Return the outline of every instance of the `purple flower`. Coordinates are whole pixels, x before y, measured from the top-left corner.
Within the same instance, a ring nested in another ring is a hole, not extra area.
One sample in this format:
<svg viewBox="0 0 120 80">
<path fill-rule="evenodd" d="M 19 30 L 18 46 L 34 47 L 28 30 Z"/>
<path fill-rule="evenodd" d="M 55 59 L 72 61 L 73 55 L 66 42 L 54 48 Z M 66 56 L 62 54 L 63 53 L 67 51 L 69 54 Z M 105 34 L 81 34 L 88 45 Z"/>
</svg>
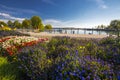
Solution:
<svg viewBox="0 0 120 80">
<path fill-rule="evenodd" d="M 90 80 L 90 75 L 89 76 L 88 74 L 87 79 Z"/>
</svg>

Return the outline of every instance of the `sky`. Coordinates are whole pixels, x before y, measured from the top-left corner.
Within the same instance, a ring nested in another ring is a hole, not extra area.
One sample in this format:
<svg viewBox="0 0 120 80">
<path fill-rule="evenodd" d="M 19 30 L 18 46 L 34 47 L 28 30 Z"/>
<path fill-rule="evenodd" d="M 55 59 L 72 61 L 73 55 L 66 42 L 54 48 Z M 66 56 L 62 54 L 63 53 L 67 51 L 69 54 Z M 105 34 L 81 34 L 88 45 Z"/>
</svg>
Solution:
<svg viewBox="0 0 120 80">
<path fill-rule="evenodd" d="M 33 16 L 40 16 L 40 17 L 42 20 L 43 24 L 50 24 L 54 27 L 69 27 L 86 28 L 96 28 L 94 27 L 102 24 L 105 25 L 109 25 L 111 20 L 120 19 L 120 0 L 0 0 L 0 20 L 3 21 L 7 22 L 9 20 L 13 20 L 11 21 L 18 20 L 21 22 L 25 19 L 29 19 Z"/>
</svg>

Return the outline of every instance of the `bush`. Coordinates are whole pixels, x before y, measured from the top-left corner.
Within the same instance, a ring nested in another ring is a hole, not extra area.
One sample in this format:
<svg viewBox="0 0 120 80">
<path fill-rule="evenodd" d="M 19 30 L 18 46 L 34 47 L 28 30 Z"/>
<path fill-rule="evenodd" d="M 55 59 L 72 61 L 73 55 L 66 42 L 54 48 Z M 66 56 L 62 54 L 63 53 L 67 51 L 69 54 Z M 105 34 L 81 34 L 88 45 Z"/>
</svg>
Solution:
<svg viewBox="0 0 120 80">
<path fill-rule="evenodd" d="M 108 37 L 103 39 L 99 42 L 102 44 L 114 44 L 115 43 L 115 39 L 111 37 Z"/>
<path fill-rule="evenodd" d="M 0 30 L 0 39 L 1 37 L 12 36 L 29 36 L 31 35 L 21 33 L 13 30 L 8 31 Z"/>
</svg>

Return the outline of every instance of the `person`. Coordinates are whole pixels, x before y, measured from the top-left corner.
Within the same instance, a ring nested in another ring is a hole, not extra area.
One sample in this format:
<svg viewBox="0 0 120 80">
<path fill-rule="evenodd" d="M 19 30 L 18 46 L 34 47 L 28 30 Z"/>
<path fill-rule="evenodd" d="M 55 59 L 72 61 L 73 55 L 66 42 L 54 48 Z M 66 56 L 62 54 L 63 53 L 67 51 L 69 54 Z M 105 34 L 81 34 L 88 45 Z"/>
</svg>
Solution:
<svg viewBox="0 0 120 80">
<path fill-rule="evenodd" d="M 92 33 L 89 33 L 90 36 Z"/>
</svg>

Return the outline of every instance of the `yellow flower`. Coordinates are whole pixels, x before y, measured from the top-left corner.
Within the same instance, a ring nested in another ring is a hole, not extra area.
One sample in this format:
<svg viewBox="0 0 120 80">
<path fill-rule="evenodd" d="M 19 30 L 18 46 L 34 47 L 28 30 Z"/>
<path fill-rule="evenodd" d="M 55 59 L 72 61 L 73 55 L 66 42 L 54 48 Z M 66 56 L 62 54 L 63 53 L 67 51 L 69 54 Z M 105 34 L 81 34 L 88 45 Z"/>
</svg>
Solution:
<svg viewBox="0 0 120 80">
<path fill-rule="evenodd" d="M 83 49 L 85 48 L 85 46 L 81 46 L 78 48 Z"/>
<path fill-rule="evenodd" d="M 51 60 L 48 59 L 48 63 L 51 63 Z"/>
<path fill-rule="evenodd" d="M 14 57 L 13 60 L 16 60 L 16 57 Z"/>
</svg>

